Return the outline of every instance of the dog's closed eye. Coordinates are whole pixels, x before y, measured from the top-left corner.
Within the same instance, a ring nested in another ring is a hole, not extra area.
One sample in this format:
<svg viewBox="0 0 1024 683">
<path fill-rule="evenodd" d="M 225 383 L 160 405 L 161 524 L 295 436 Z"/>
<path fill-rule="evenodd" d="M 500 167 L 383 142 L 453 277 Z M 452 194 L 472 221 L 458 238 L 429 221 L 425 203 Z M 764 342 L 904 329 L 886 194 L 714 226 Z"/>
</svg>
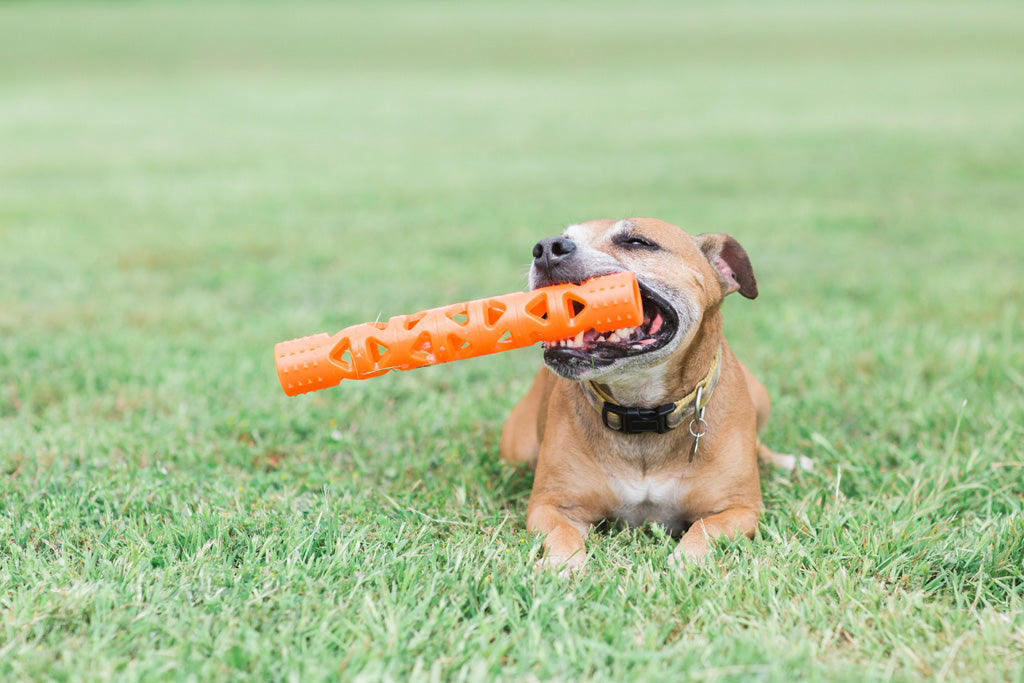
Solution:
<svg viewBox="0 0 1024 683">
<path fill-rule="evenodd" d="M 614 242 L 619 246 L 630 248 L 636 248 L 652 250 L 660 249 L 658 244 L 642 236 L 634 234 L 623 234 L 615 237 Z"/>
</svg>

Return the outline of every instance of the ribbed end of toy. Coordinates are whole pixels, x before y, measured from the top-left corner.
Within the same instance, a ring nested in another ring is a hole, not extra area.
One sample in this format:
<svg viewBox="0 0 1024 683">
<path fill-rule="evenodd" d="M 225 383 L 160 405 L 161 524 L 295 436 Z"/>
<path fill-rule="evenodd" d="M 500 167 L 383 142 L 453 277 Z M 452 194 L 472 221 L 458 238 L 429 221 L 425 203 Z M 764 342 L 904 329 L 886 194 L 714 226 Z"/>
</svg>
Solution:
<svg viewBox="0 0 1024 683">
<path fill-rule="evenodd" d="M 585 282 L 573 291 L 578 292 L 584 306 L 573 323 L 585 329 L 590 328 L 603 332 L 625 327 L 635 327 L 643 322 L 643 305 L 640 290 L 635 275 L 629 271 L 594 278 Z"/>
<path fill-rule="evenodd" d="M 275 344 L 275 363 L 281 387 L 289 397 L 335 386 L 344 378 L 344 372 L 330 360 L 329 355 L 334 345 L 332 337 L 325 332 Z"/>
</svg>

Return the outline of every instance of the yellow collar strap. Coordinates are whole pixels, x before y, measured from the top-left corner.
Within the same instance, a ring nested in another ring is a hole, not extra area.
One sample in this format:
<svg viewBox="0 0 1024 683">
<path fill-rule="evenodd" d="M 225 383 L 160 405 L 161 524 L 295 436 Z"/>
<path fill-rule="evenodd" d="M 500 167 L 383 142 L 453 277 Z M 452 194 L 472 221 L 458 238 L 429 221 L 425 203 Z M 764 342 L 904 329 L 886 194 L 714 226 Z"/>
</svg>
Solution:
<svg viewBox="0 0 1024 683">
<path fill-rule="evenodd" d="M 584 395 L 591 404 L 601 415 L 604 425 L 611 430 L 629 434 L 650 432 L 665 433 L 678 427 L 687 414 L 700 415 L 708 403 L 720 377 L 721 369 L 722 350 L 720 345 L 714 361 L 705 377 L 695 386 L 693 390 L 679 401 L 652 408 L 627 407 L 616 404 L 609 395 L 593 382 L 587 381 L 579 383 Z"/>
</svg>

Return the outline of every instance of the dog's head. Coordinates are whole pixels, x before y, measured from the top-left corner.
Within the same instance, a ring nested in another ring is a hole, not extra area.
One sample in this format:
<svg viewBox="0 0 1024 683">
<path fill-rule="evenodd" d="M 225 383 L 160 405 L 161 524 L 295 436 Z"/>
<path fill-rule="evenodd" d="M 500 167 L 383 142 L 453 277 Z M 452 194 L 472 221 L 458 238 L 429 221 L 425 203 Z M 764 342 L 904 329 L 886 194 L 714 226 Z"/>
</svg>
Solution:
<svg viewBox="0 0 1024 683">
<path fill-rule="evenodd" d="M 543 239 L 534 246 L 530 278 L 530 288 L 566 283 L 579 283 L 596 276 L 631 270 L 639 282 L 644 308 L 644 321 L 640 326 L 602 334 L 589 330 L 572 339 L 545 344 L 544 361 L 555 373 L 570 380 L 611 379 L 623 372 L 656 366 L 690 344 L 706 312 L 717 307 L 726 295 L 736 290 L 749 299 L 757 297 L 757 284 L 746 252 L 732 236 L 722 233 L 691 236 L 678 227 L 657 219 L 636 218 L 619 220 L 595 220 L 569 226 L 561 236 Z"/>
</svg>

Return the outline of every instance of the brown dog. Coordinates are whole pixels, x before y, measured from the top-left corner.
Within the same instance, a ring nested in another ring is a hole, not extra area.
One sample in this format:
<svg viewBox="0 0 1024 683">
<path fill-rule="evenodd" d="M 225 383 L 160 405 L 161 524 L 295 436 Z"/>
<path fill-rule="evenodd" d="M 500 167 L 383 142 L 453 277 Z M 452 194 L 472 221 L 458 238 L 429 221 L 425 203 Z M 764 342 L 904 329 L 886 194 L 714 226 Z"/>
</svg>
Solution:
<svg viewBox="0 0 1024 683">
<path fill-rule="evenodd" d="M 527 515 L 527 528 L 545 537 L 546 556 L 539 565 L 559 567 L 564 573 L 581 567 L 585 559 L 584 540 L 592 524 L 615 518 L 634 526 L 653 520 L 677 534 L 687 529 L 671 558 L 674 563 L 706 556 L 712 540 L 741 533 L 752 537 L 760 515 L 761 499 L 757 457 L 790 469 L 798 462 L 791 456 L 774 454 L 756 439 L 766 421 L 770 405 L 766 390 L 734 355 L 724 337 L 720 304 L 734 290 L 751 299 L 757 296 L 756 281 L 746 251 L 728 234 L 689 235 L 676 226 L 649 217 L 622 220 L 596 220 L 568 227 L 562 236 L 544 239 L 534 247 L 530 281 L 531 289 L 629 270 L 636 274 L 644 300 L 645 320 L 639 327 L 601 335 L 593 330 L 545 347 L 544 364 L 527 395 L 515 406 L 501 433 L 501 455 L 506 461 L 535 463 L 536 473 Z"/>
</svg>

